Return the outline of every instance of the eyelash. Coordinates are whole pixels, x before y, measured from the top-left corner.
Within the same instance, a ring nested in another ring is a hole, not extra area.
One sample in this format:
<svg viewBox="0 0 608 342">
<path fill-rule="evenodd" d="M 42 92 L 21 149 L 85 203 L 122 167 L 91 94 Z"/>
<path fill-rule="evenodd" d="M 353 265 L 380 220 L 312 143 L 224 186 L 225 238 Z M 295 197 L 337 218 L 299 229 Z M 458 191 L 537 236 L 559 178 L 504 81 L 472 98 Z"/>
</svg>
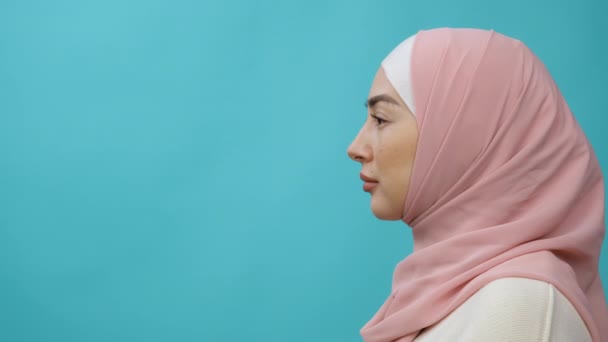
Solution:
<svg viewBox="0 0 608 342">
<path fill-rule="evenodd" d="M 385 120 L 376 116 L 377 115 L 371 114 L 369 115 L 372 116 L 376 121 L 377 119 L 377 125 L 379 126 L 383 123 L 387 122 L 387 120 Z"/>
</svg>

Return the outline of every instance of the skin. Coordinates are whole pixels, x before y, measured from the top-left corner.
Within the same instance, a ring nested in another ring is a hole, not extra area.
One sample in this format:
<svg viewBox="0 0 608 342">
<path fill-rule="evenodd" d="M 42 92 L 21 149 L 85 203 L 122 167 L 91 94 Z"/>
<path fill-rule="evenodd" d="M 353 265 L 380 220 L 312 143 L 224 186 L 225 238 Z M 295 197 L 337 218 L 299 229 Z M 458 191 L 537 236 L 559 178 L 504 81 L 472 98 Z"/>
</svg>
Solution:
<svg viewBox="0 0 608 342">
<path fill-rule="evenodd" d="M 369 93 L 367 119 L 347 150 L 348 156 L 353 160 L 362 164 L 361 172 L 379 182 L 371 191 L 371 208 L 374 215 L 381 220 L 400 220 L 403 214 L 404 206 L 409 187 L 419 135 L 416 119 L 387 78 L 382 67 L 376 74 Z"/>
</svg>

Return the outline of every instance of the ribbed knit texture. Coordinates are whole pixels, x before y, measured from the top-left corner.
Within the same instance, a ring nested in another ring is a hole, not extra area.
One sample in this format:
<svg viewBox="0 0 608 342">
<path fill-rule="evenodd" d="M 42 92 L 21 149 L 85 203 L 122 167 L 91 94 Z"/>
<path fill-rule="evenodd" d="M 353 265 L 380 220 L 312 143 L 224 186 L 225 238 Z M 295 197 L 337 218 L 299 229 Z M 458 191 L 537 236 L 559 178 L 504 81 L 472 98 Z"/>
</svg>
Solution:
<svg viewBox="0 0 608 342">
<path fill-rule="evenodd" d="M 572 305 L 565 296 L 550 284 L 542 281 L 524 278 L 504 278 L 489 283 L 477 292 L 458 308 L 437 324 L 424 330 L 413 342 L 461 341 L 473 342 L 590 342 L 591 338 L 583 321 Z"/>
</svg>

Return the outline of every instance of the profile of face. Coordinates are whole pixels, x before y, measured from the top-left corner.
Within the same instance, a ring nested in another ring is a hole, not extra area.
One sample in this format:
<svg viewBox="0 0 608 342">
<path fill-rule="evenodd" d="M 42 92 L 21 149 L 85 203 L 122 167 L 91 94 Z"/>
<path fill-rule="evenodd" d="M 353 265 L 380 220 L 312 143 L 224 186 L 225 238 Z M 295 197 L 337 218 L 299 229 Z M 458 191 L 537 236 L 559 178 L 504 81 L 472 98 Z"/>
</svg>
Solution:
<svg viewBox="0 0 608 342">
<path fill-rule="evenodd" d="M 386 76 L 384 70 L 380 67 L 374 78 L 367 103 L 367 119 L 353 141 L 348 148 L 347 153 L 350 158 L 362 165 L 361 173 L 377 182 L 369 190 L 371 197 L 371 208 L 374 215 L 378 218 L 384 220 L 400 220 L 403 214 L 404 206 L 409 187 L 419 135 L 416 119 L 405 103 L 394 88 Z"/>
</svg>

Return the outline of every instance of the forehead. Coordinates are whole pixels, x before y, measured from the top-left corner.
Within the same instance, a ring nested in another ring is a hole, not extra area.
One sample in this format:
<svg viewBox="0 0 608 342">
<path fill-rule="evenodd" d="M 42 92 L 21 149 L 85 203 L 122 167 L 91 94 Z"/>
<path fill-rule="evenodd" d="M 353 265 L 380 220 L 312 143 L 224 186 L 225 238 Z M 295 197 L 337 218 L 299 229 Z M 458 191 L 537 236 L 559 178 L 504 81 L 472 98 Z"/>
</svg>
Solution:
<svg viewBox="0 0 608 342">
<path fill-rule="evenodd" d="M 369 93 L 369 98 L 377 95 L 384 94 L 388 95 L 392 97 L 400 103 L 400 104 L 405 106 L 405 103 L 391 83 L 386 76 L 384 70 L 381 66 L 377 72 L 373 80 Z"/>
</svg>

